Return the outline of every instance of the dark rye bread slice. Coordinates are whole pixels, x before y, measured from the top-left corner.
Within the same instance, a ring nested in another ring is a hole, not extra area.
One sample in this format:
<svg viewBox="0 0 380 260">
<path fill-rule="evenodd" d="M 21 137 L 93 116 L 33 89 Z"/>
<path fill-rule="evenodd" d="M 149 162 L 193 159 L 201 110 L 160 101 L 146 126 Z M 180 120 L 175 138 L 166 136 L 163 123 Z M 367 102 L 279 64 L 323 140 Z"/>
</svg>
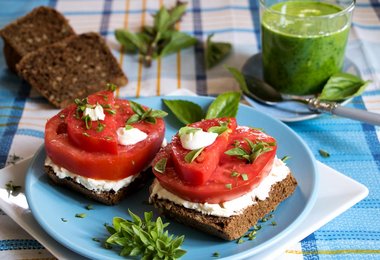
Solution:
<svg viewBox="0 0 380 260">
<path fill-rule="evenodd" d="M 150 201 L 160 212 L 166 216 L 174 219 L 179 222 L 207 233 L 221 238 L 227 240 L 232 240 L 237 239 L 244 235 L 248 230 L 267 214 L 276 209 L 279 204 L 293 193 L 297 186 L 297 182 L 293 175 L 289 174 L 283 181 L 279 182 L 272 186 L 269 196 L 266 200 L 256 200 L 257 203 L 245 209 L 242 214 L 229 217 L 221 217 L 201 214 L 200 212 L 177 205 L 165 199 L 160 199 L 156 196 L 151 196 Z"/>
<path fill-rule="evenodd" d="M 34 9 L 29 13 L 4 27 L 0 32 L 0 36 L 4 39 L 4 55 L 8 66 L 12 71 L 16 71 L 15 66 L 21 59 L 25 55 L 42 47 L 56 42 L 70 36 L 75 35 L 73 28 L 69 24 L 66 18 L 61 14 L 55 10 L 49 7 L 42 6 Z"/>
<path fill-rule="evenodd" d="M 82 194 L 88 198 L 102 203 L 108 205 L 113 205 L 117 204 L 127 196 L 127 195 L 140 189 L 148 182 L 152 179 L 153 174 L 148 170 L 140 173 L 140 175 L 131 183 L 127 186 L 121 189 L 117 192 L 113 191 L 96 193 L 98 192 L 89 190 L 82 185 L 76 182 L 72 179 L 68 177 L 62 179 L 58 178 L 54 171 L 52 167 L 48 166 L 44 166 L 45 172 L 53 183 L 57 185 L 62 186 L 66 188 Z"/>
<path fill-rule="evenodd" d="M 127 85 L 127 79 L 115 58 L 103 39 L 99 34 L 93 32 L 69 37 L 59 42 L 41 48 L 24 56 L 20 62 L 16 66 L 18 72 L 31 86 L 37 90 L 54 105 L 59 108 L 63 108 L 74 101 L 75 98 L 84 98 L 93 93 L 105 89 L 106 83 L 112 83 L 119 86 Z"/>
</svg>

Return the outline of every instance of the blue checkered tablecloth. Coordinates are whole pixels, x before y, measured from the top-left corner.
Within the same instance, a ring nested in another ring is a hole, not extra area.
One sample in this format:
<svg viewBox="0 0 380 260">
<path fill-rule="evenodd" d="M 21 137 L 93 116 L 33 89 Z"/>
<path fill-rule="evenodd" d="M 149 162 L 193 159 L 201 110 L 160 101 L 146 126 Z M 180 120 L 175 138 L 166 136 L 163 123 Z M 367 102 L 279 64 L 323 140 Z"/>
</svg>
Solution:
<svg viewBox="0 0 380 260">
<path fill-rule="evenodd" d="M 293 248 L 286 251 L 284 257 L 311 259 L 380 259 L 380 153 L 380 128 L 351 120 L 327 115 L 323 115 L 315 119 L 287 124 L 294 130 L 308 143 L 316 158 L 324 163 L 367 186 L 369 190 L 368 197 L 300 242 Z M 238 89 L 237 84 L 221 65 L 206 71 L 204 65 L 204 49 L 201 43 L 193 47 L 156 61 L 151 68 L 147 69 L 138 62 L 137 56 L 122 54 L 114 35 L 114 29 L 125 27 L 135 32 L 143 25 L 152 23 L 152 15 L 162 4 L 170 6 L 176 1 L 142 0 L 18 0 L 12 1 L 0 0 L 0 28 L 36 7 L 42 5 L 54 7 L 65 15 L 77 33 L 92 31 L 99 32 L 104 37 L 129 78 L 128 85 L 120 89 L 117 94 L 121 97 L 164 95 L 179 89 L 188 89 L 200 95 L 215 95 L 225 91 Z M 0 168 L 17 162 L 34 154 L 43 141 L 45 121 L 58 112 L 16 75 L 8 71 L 2 54 L 0 60 Z M 210 33 L 215 33 L 214 40 L 233 43 L 233 53 L 223 62 L 231 66 L 241 68 L 245 61 L 260 50 L 260 30 L 257 0 L 221 0 L 217 1 L 189 0 L 187 12 L 179 25 L 179 29 L 204 41 Z M 351 33 L 347 50 L 347 57 L 355 63 L 364 79 L 373 80 L 364 94 L 351 100 L 346 106 L 358 108 L 380 113 L 380 0 L 359 0 L 354 13 Z M 46 259 L 54 257 L 17 225 L 0 209 L 0 259 Z M 330 152 L 330 158 L 324 158 L 318 152 L 319 148 Z M 4 42 L 0 42 L 1 50 Z"/>
</svg>

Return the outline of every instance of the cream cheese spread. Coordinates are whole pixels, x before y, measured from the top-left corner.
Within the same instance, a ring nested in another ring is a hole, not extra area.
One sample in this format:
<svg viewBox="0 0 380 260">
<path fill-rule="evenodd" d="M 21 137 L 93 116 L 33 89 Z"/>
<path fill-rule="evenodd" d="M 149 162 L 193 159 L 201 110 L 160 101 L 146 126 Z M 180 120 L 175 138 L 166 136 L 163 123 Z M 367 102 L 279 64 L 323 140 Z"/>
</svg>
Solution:
<svg viewBox="0 0 380 260">
<path fill-rule="evenodd" d="M 132 145 L 144 140 L 145 139 L 146 139 L 148 135 L 144 132 L 138 129 L 139 128 L 134 128 L 126 129 L 125 127 L 121 127 L 117 129 L 118 143 L 122 145 Z"/>
<path fill-rule="evenodd" d="M 68 170 L 55 164 L 48 156 L 45 161 L 45 165 L 52 167 L 53 170 L 58 178 L 63 179 L 68 177 L 77 183 L 83 185 L 86 189 L 91 190 L 97 192 L 95 193 L 107 192 L 112 190 L 116 192 L 122 188 L 128 186 L 139 174 L 134 175 L 120 180 L 115 181 L 107 180 L 101 180 L 84 177 L 71 172 Z"/>
<path fill-rule="evenodd" d="M 201 129 L 194 128 L 190 131 L 186 133 L 180 134 L 180 139 L 182 147 L 189 150 L 194 150 L 209 146 L 210 145 L 215 142 L 216 138 L 218 137 L 218 133 L 206 132 Z"/>
<path fill-rule="evenodd" d="M 248 206 L 256 204 L 256 199 L 263 200 L 269 197 L 269 193 L 271 189 L 272 185 L 285 179 L 290 172 L 290 169 L 286 166 L 284 162 L 277 158 L 275 158 L 271 171 L 267 177 L 255 188 L 242 196 L 219 204 L 201 203 L 196 203 L 185 200 L 163 188 L 157 180 L 153 183 L 150 197 L 156 196 L 160 199 L 166 199 L 176 204 L 181 205 L 186 208 L 195 210 L 204 214 L 224 217 L 228 217 L 241 214 Z"/>
<path fill-rule="evenodd" d="M 84 116 L 89 116 L 91 120 L 91 121 L 104 120 L 105 118 L 105 116 L 103 108 L 101 105 L 97 104 L 94 108 L 86 107 L 85 111 L 83 113 Z"/>
</svg>

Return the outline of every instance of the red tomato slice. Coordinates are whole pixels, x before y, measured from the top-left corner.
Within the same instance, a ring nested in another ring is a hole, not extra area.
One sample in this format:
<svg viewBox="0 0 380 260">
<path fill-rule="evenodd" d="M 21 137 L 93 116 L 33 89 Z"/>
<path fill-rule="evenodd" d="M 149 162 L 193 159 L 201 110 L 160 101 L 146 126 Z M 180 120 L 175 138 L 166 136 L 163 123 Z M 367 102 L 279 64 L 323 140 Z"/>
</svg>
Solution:
<svg viewBox="0 0 380 260">
<path fill-rule="evenodd" d="M 89 152 L 74 144 L 68 136 L 68 118 L 70 113 L 77 108 L 74 104 L 62 111 L 47 122 L 45 129 L 45 147 L 47 154 L 54 163 L 76 174 L 89 178 L 105 180 L 119 180 L 138 173 L 147 168 L 157 152 L 160 148 L 164 137 L 165 127 L 163 119 L 157 118 L 157 122 L 153 124 L 145 122 L 137 122 L 132 125 L 145 133 L 149 136 L 144 140 L 136 144 L 127 146 L 117 145 L 117 153 L 113 154 L 105 152 Z M 124 126 L 126 120 L 133 114 L 128 101 L 122 100 L 115 100 L 116 115 L 120 114 L 115 121 L 115 128 Z"/>
<path fill-rule="evenodd" d="M 263 153 L 255 159 L 253 163 L 249 163 L 247 160 L 232 156 L 223 153 L 218 161 L 218 165 L 206 183 L 197 186 L 189 185 L 182 180 L 174 165 L 174 159 L 171 155 L 172 143 L 158 153 L 152 164 L 155 165 L 160 159 L 164 158 L 168 159 L 164 173 L 160 173 L 153 169 L 155 175 L 163 187 L 171 192 L 184 199 L 189 201 L 203 203 L 219 203 L 233 199 L 241 196 L 258 186 L 262 179 L 268 175 L 271 170 L 277 147 L 275 143 L 275 139 L 259 131 L 246 127 L 237 127 L 236 131 L 230 135 L 226 150 L 233 149 L 236 145 L 237 140 L 243 149 L 248 149 L 249 145 L 245 139 L 249 139 L 253 142 L 260 141 L 272 144 L 267 152 Z"/>
<path fill-rule="evenodd" d="M 228 140 L 229 134 L 235 130 L 236 126 L 236 118 L 220 118 L 216 119 L 206 120 L 191 124 L 189 126 L 203 129 L 201 130 L 206 131 L 211 127 L 216 126 L 220 126 L 221 123 L 227 123 L 230 130 L 219 135 L 214 142 L 214 143 L 204 148 L 200 155 L 191 163 L 186 162 L 184 158 L 191 151 L 183 148 L 178 134 L 172 138 L 171 155 L 173 159 L 174 167 L 179 176 L 184 183 L 191 185 L 200 185 L 205 183 L 218 165 L 219 159 L 222 154 L 225 150 L 228 144 Z"/>
<path fill-rule="evenodd" d="M 75 108 L 70 112 L 67 118 L 67 128 L 70 141 L 84 150 L 91 152 L 104 152 L 116 154 L 118 145 L 117 141 L 117 137 L 115 129 L 116 125 L 116 117 L 120 115 L 118 113 L 114 114 L 116 110 L 114 106 L 115 104 L 113 92 L 109 91 L 102 91 L 89 96 L 87 99 L 89 104 L 94 106 L 98 104 L 103 106 L 104 108 L 105 119 L 96 121 L 87 121 L 87 127 L 85 122 L 82 118 L 82 112 L 77 112 Z"/>
</svg>

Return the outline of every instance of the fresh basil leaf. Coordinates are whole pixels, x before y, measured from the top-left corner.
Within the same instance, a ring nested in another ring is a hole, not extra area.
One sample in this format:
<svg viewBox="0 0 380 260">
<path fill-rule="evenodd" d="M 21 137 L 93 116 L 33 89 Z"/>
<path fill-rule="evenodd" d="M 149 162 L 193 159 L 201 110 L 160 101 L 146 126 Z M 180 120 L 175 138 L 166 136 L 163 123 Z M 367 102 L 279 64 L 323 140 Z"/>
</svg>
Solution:
<svg viewBox="0 0 380 260">
<path fill-rule="evenodd" d="M 218 64 L 230 54 L 232 47 L 233 46 L 229 43 L 223 42 L 212 42 L 211 39 L 214 35 L 215 34 L 212 34 L 208 36 L 205 54 L 206 68 L 209 69 L 217 65 Z"/>
<path fill-rule="evenodd" d="M 217 133 L 219 135 L 223 133 L 229 129 L 228 126 L 229 125 L 225 122 L 223 122 L 219 125 L 221 126 L 215 126 L 211 127 L 206 131 L 213 133 Z"/>
<path fill-rule="evenodd" d="M 129 124 L 127 125 L 138 122 L 139 120 L 140 122 L 140 116 L 138 114 L 134 114 L 127 120 L 126 124 Z"/>
<path fill-rule="evenodd" d="M 163 158 L 161 159 L 155 164 L 154 169 L 155 170 L 160 173 L 164 173 L 166 168 L 167 160 L 167 158 Z"/>
<path fill-rule="evenodd" d="M 179 21 L 182 17 L 186 11 L 187 5 L 187 3 L 181 2 L 178 1 L 177 5 L 172 8 L 169 10 L 170 18 L 168 24 L 169 22 L 169 27 L 171 27 L 175 25 L 175 23 Z"/>
<path fill-rule="evenodd" d="M 168 115 L 168 113 L 164 111 L 160 110 L 151 110 L 149 114 L 149 117 L 158 118 L 162 118 Z"/>
<path fill-rule="evenodd" d="M 218 95 L 216 99 L 212 102 L 207 111 L 205 119 L 217 118 L 226 117 L 236 117 L 241 96 L 242 95 L 238 92 L 225 92 L 225 93 Z"/>
<path fill-rule="evenodd" d="M 190 151 L 192 152 L 187 153 L 185 157 L 184 156 L 184 160 L 188 163 L 191 163 L 200 155 L 204 148 L 205 147 L 194 150 Z"/>
<path fill-rule="evenodd" d="M 185 134 L 189 134 L 194 133 L 198 131 L 202 131 L 202 129 L 200 128 L 198 128 L 186 126 L 185 127 L 181 127 L 178 132 L 178 135 L 181 136 Z"/>
<path fill-rule="evenodd" d="M 230 149 L 226 151 L 225 150 L 225 154 L 232 156 L 236 156 L 240 157 L 241 156 L 248 155 L 247 150 L 246 152 L 243 148 L 239 147 L 235 147 L 235 148 Z"/>
<path fill-rule="evenodd" d="M 187 124 L 193 123 L 201 120 L 202 119 L 204 114 L 202 108 L 198 105 L 190 101 L 182 100 L 173 100 L 163 99 L 164 104 L 168 107 L 171 111 L 179 120 L 181 122 L 186 125 Z"/>
<path fill-rule="evenodd" d="M 175 32 L 172 32 L 170 40 L 164 47 L 160 52 L 159 56 L 166 56 L 170 54 L 175 53 L 181 50 L 181 49 L 185 49 L 194 45 L 197 43 L 197 39 L 185 33 L 181 32 L 173 31 Z"/>
<path fill-rule="evenodd" d="M 131 107 L 133 111 L 137 114 L 141 116 L 142 115 L 146 112 L 144 108 L 139 104 L 133 101 L 129 101 Z"/>
<path fill-rule="evenodd" d="M 319 97 L 320 100 L 331 101 L 339 101 L 347 99 L 356 96 L 360 95 L 366 88 L 370 81 L 364 81 L 357 77 L 353 75 L 346 73 L 338 73 L 331 76 L 324 87 Z"/>
<path fill-rule="evenodd" d="M 225 67 L 233 76 L 238 83 L 240 88 L 242 91 L 242 92 L 246 94 L 249 93 L 249 89 L 248 88 L 247 83 L 244 76 L 238 69 L 231 67 Z"/>
<path fill-rule="evenodd" d="M 154 26 L 157 32 L 162 32 L 168 29 L 170 21 L 170 15 L 167 9 L 163 6 L 162 6 L 158 12 L 154 15 Z"/>
<path fill-rule="evenodd" d="M 140 37 L 136 34 L 124 29 L 118 29 L 116 30 L 115 31 L 115 36 L 117 40 L 121 43 L 127 53 L 136 53 L 139 49 L 143 49 L 144 44 Z"/>
</svg>

